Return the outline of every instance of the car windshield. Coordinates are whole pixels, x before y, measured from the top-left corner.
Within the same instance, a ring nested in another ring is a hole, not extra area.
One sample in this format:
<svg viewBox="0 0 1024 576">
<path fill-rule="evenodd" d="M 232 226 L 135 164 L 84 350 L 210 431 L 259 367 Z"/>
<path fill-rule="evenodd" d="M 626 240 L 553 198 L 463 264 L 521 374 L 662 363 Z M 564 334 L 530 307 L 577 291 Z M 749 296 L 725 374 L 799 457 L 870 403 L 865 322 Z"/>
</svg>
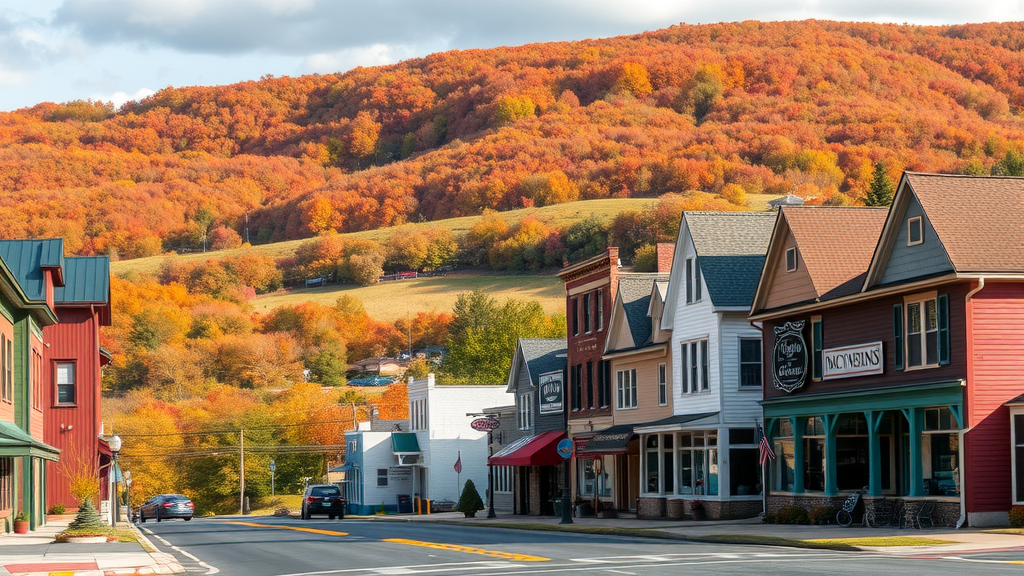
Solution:
<svg viewBox="0 0 1024 576">
<path fill-rule="evenodd" d="M 336 487 L 313 487 L 311 490 L 311 496 L 318 496 L 322 497 L 327 496 L 340 496 L 340 490 Z"/>
</svg>

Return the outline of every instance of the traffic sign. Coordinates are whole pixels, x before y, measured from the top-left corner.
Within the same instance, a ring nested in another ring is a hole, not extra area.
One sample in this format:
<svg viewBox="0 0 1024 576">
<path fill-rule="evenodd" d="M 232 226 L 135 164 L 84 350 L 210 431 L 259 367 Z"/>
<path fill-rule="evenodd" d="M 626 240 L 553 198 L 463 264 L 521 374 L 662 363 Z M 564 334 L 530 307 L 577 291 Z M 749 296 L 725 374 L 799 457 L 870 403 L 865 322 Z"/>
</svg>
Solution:
<svg viewBox="0 0 1024 576">
<path fill-rule="evenodd" d="M 569 439 L 563 439 L 558 443 L 557 447 L 557 451 L 560 456 L 564 459 L 568 460 L 572 456 L 573 452 L 573 442 Z"/>
<path fill-rule="evenodd" d="M 273 472 L 276 470 L 276 466 L 274 461 L 272 460 L 271 459 L 269 466 L 270 471 Z"/>
</svg>

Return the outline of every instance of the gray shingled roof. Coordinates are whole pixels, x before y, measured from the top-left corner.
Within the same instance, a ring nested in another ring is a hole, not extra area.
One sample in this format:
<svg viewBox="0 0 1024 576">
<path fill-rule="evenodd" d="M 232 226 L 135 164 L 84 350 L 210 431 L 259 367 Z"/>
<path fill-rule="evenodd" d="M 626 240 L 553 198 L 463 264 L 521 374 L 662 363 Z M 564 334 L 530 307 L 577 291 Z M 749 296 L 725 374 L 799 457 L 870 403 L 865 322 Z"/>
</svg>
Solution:
<svg viewBox="0 0 1024 576">
<path fill-rule="evenodd" d="M 108 303 L 110 294 L 109 278 L 110 274 L 109 258 L 105 256 L 94 256 L 90 257 L 69 257 L 64 260 L 64 272 L 65 286 L 55 288 L 54 297 L 56 302 L 65 304 L 80 303 Z"/>
<path fill-rule="evenodd" d="M 46 297 L 43 267 L 58 268 L 63 265 L 63 239 L 46 239 L 44 240 L 0 240 L 0 256 L 10 269 L 17 279 L 28 300 L 37 302 L 45 301 Z"/>
<path fill-rule="evenodd" d="M 652 323 L 647 314 L 650 306 L 650 298 L 656 282 L 661 281 L 666 281 L 668 277 L 664 275 L 646 273 L 642 274 L 624 274 L 619 278 L 618 295 L 622 299 L 625 316 L 635 346 L 639 347 L 644 345 L 650 340 L 652 332 Z"/>
<path fill-rule="evenodd" d="M 771 212 L 748 213 L 701 212 L 684 212 L 683 216 L 696 250 L 699 266 L 710 297 L 715 306 L 749 307 L 753 299 L 777 216 Z"/>
<path fill-rule="evenodd" d="M 528 368 L 533 386 L 539 386 L 539 375 L 555 371 L 561 371 L 565 369 L 567 364 L 567 342 L 565 338 L 557 338 L 553 339 L 520 339 L 519 344 Z"/>
</svg>

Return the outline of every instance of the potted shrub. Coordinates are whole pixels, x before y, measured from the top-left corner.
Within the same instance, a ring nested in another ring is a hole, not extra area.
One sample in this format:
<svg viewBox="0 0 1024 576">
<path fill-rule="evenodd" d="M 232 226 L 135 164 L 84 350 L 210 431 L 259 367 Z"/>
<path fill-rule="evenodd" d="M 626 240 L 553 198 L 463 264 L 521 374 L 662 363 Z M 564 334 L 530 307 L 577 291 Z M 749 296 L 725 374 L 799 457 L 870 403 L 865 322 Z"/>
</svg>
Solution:
<svg viewBox="0 0 1024 576">
<path fill-rule="evenodd" d="M 690 500 L 689 505 L 690 511 L 693 516 L 695 520 L 704 520 L 706 517 L 706 513 L 703 502 L 699 500 Z"/>
<path fill-rule="evenodd" d="M 476 512 L 484 507 L 482 499 L 477 490 L 473 482 L 470 478 L 465 484 L 456 509 L 457 510 L 464 513 L 465 517 L 470 518 L 475 517 Z"/>
<path fill-rule="evenodd" d="M 21 510 L 15 518 L 13 527 L 15 534 L 27 534 L 29 530 L 29 519 L 25 512 Z"/>
<path fill-rule="evenodd" d="M 68 528 L 58 534 L 57 541 L 72 543 L 98 543 L 116 540 L 116 532 L 101 518 L 89 497 L 81 505 L 74 521 L 69 524 Z"/>
</svg>

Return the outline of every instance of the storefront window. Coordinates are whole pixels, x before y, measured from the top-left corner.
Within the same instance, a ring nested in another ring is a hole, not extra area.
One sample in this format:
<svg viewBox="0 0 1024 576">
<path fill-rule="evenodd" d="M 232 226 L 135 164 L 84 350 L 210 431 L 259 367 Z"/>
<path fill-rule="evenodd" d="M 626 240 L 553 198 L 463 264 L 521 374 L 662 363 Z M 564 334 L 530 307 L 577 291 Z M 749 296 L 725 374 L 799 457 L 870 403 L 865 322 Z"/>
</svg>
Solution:
<svg viewBox="0 0 1024 576">
<path fill-rule="evenodd" d="M 809 491 L 824 491 L 825 483 L 824 475 L 825 467 L 825 429 L 820 417 L 810 417 L 802 420 L 805 426 L 803 442 L 804 448 L 804 473 L 805 489 Z"/>
<path fill-rule="evenodd" d="M 590 459 L 578 460 L 578 476 L 577 480 L 578 492 L 580 496 L 593 496 L 595 492 L 595 484 L 596 476 L 594 470 L 594 461 Z"/>
<path fill-rule="evenodd" d="M 663 439 L 663 454 L 664 486 L 666 492 L 671 492 L 672 486 L 674 486 L 674 464 L 673 459 L 674 455 L 673 444 L 673 435 L 665 435 Z"/>
<path fill-rule="evenodd" d="M 773 448 L 777 458 L 771 464 L 772 479 L 772 489 L 777 491 L 790 492 L 794 491 L 795 469 L 793 428 L 789 419 L 779 419 L 778 433 L 773 440 Z"/>
<path fill-rule="evenodd" d="M 960 494 L 959 462 L 959 436 L 955 431 L 955 420 L 947 407 L 924 409 L 924 419 L 925 431 L 922 440 L 922 469 L 925 492 L 930 495 L 939 495 L 956 496 Z"/>
<path fill-rule="evenodd" d="M 729 454 L 730 487 L 729 494 L 739 496 L 759 494 L 761 482 L 759 464 L 759 454 L 756 443 L 754 429 L 730 429 Z"/>
<path fill-rule="evenodd" d="M 684 495 L 718 495 L 718 477 L 717 432 L 713 430 L 680 434 L 679 441 L 678 459 L 679 463 L 679 474 L 678 493 Z"/>
<path fill-rule="evenodd" d="M 869 442 L 867 430 L 867 422 L 863 414 L 845 414 L 839 417 L 836 429 L 837 488 L 842 491 L 851 490 L 859 490 L 867 488 L 870 480 L 869 475 Z"/>
<path fill-rule="evenodd" d="M 595 467 L 596 487 L 599 497 L 611 498 L 612 494 L 612 475 L 613 471 L 611 467 L 615 458 L 607 456 L 602 456 L 597 459 L 591 461 Z"/>
<path fill-rule="evenodd" d="M 646 442 L 645 462 L 646 478 L 646 491 L 650 493 L 660 493 L 661 490 L 659 480 L 659 448 L 658 435 L 654 434 L 647 437 Z"/>
</svg>

